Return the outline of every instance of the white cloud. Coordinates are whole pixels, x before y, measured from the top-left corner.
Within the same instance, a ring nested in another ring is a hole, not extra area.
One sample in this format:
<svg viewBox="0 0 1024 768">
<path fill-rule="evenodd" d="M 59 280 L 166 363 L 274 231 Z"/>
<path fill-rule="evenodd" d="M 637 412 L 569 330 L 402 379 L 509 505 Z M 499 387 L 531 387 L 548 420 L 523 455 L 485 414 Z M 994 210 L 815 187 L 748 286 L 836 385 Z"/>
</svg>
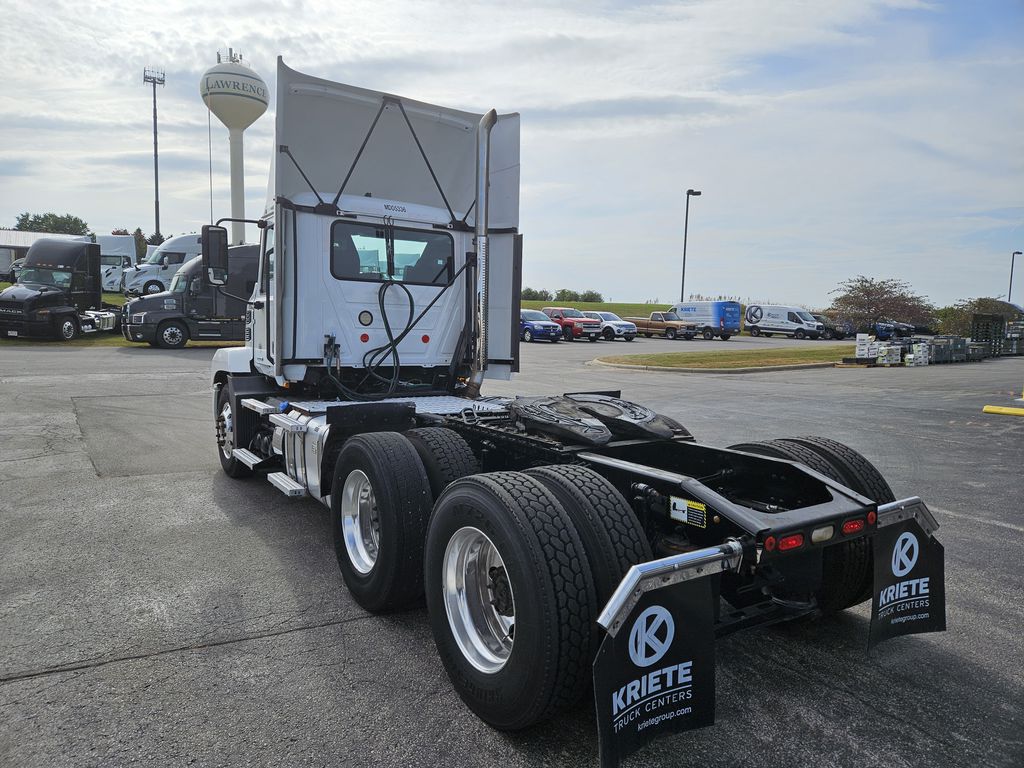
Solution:
<svg viewBox="0 0 1024 768">
<path fill-rule="evenodd" d="M 981 40 L 948 53 L 935 52 L 935 28 L 946 31 L 943 6 L 911 1 L 605 3 L 298 2 L 201 3 L 168 1 L 155 6 L 131 3 L 14 3 L 5 14 L 7 37 L 18 49 L 0 65 L 0 225 L 24 210 L 74 212 L 101 232 L 117 226 L 152 228 L 151 101 L 140 79 L 144 65 L 167 69 L 167 87 L 159 91 L 162 230 L 193 230 L 209 216 L 207 115 L 198 94 L 199 75 L 231 44 L 272 84 L 275 55 L 312 74 L 478 111 L 490 106 L 523 113 L 523 231 L 526 237 L 525 281 L 536 287 L 596 288 L 617 299 L 676 298 L 682 242 L 682 207 L 687 186 L 705 190 L 692 204 L 687 283 L 692 290 L 823 304 L 835 283 L 858 272 L 905 278 L 940 302 L 1004 290 L 1007 252 L 1022 245 L 1021 57 L 1006 40 Z M 246 133 L 247 211 L 255 215 L 263 206 L 273 123 L 268 114 Z M 228 211 L 226 130 L 213 121 L 215 212 Z"/>
</svg>

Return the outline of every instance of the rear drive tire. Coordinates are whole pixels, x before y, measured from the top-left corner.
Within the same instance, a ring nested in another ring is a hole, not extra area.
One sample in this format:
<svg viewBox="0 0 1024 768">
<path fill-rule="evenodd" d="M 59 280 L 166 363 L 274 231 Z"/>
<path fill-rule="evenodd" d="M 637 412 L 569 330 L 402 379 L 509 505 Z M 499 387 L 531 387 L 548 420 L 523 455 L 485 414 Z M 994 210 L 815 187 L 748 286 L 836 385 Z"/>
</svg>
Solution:
<svg viewBox="0 0 1024 768">
<path fill-rule="evenodd" d="M 232 478 L 239 479 L 248 477 L 253 473 L 248 467 L 233 456 L 233 450 L 236 446 L 234 437 L 235 433 L 234 425 L 235 423 L 226 385 L 221 384 L 215 395 L 216 409 L 215 428 L 219 459 L 224 473 Z"/>
<path fill-rule="evenodd" d="M 423 547 L 432 498 L 427 473 L 412 443 L 402 435 L 394 432 L 377 432 L 357 435 L 348 439 L 342 447 L 335 466 L 331 491 L 331 511 L 335 552 L 344 581 L 356 602 L 370 613 L 380 613 L 405 607 L 419 600 L 423 594 Z"/>
<path fill-rule="evenodd" d="M 433 499 L 437 499 L 448 485 L 459 478 L 479 473 L 480 465 L 469 445 L 458 433 L 451 429 L 440 427 L 425 427 L 408 430 L 404 434 L 413 446 L 422 462 L 427 475 Z"/>
<path fill-rule="evenodd" d="M 873 570 L 870 541 L 864 537 L 849 541 L 841 542 L 825 547 L 822 551 L 822 583 L 815 595 L 819 608 L 826 614 L 834 613 L 856 605 L 870 597 Z M 778 439 L 755 443 L 741 444 L 731 447 L 735 449 L 798 462 L 841 484 L 856 490 L 827 458 L 809 446 L 793 439 Z M 863 593 L 866 582 L 867 594 Z"/>
<path fill-rule="evenodd" d="M 756 327 L 751 327 L 749 330 L 750 336 L 757 337 L 761 335 L 760 329 Z M 770 335 L 769 333 L 764 335 Z"/>
<path fill-rule="evenodd" d="M 166 321 L 157 328 L 156 339 L 158 346 L 164 349 L 181 349 L 186 345 L 189 339 L 189 333 L 187 327 L 179 321 Z"/>
<path fill-rule="evenodd" d="M 714 332 L 709 329 L 703 329 L 702 336 L 705 340 L 710 341 L 714 339 Z"/>
<path fill-rule="evenodd" d="M 597 641 L 595 591 L 579 535 L 554 496 L 537 480 L 519 472 L 498 472 L 463 478 L 450 485 L 435 505 L 427 537 L 425 563 L 428 614 L 437 649 L 454 688 L 470 709 L 485 722 L 502 731 L 523 729 L 577 703 L 589 688 L 591 664 Z"/>
<path fill-rule="evenodd" d="M 556 465 L 527 470 L 526 474 L 536 479 L 554 495 L 571 520 L 580 536 L 595 586 L 598 608 L 603 607 L 631 566 L 650 560 L 653 556 L 642 527 L 627 501 L 612 484 L 589 468 L 575 465 Z"/>
</svg>

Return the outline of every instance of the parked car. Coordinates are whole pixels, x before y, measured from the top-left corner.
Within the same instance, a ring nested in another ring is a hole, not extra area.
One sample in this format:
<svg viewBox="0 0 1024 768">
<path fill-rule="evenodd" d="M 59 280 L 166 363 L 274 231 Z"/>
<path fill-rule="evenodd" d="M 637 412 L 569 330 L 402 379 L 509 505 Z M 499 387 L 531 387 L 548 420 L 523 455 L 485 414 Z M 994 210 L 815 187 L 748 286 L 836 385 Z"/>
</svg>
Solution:
<svg viewBox="0 0 1024 768">
<path fill-rule="evenodd" d="M 681 336 L 687 340 L 692 340 L 697 332 L 696 324 L 682 320 L 679 316 L 672 312 L 652 312 L 649 318 L 635 317 L 629 317 L 625 319 L 633 322 L 640 333 L 649 338 L 653 335 L 663 336 L 668 339 L 675 339 Z"/>
<path fill-rule="evenodd" d="M 750 304 L 746 307 L 745 321 L 751 336 L 789 335 L 797 339 L 816 339 L 824 333 L 824 326 L 818 321 L 804 308 L 795 306 Z"/>
<path fill-rule="evenodd" d="M 878 321 L 862 325 L 858 330 L 859 333 L 866 333 L 871 335 L 880 341 L 885 341 L 897 336 L 896 330 L 894 325 L 890 323 L 882 321 Z"/>
<path fill-rule="evenodd" d="M 825 328 L 821 334 L 821 338 L 828 340 L 834 339 L 839 340 L 843 339 L 853 334 L 852 326 L 848 322 L 838 321 L 834 321 L 822 314 L 812 313 L 812 317 Z"/>
<path fill-rule="evenodd" d="M 546 339 L 552 342 L 559 342 L 562 338 L 562 327 L 549 319 L 545 313 L 538 310 L 522 309 L 520 315 L 521 328 L 520 333 L 521 339 L 526 342 L 532 342 L 537 340 Z"/>
<path fill-rule="evenodd" d="M 586 338 L 592 342 L 596 342 L 601 336 L 601 323 L 584 315 L 577 309 L 565 307 L 546 307 L 541 310 L 550 320 L 556 323 L 561 327 L 564 340 L 573 341 L 578 338 Z"/>
<path fill-rule="evenodd" d="M 672 307 L 672 311 L 685 321 L 695 323 L 699 334 L 706 340 L 711 340 L 718 336 L 724 341 L 735 335 L 739 335 L 741 328 L 741 306 L 738 301 L 699 301 L 678 303 Z"/>
<path fill-rule="evenodd" d="M 900 338 L 905 338 L 913 336 L 917 330 L 915 325 L 886 318 L 882 318 L 879 322 L 891 325 L 894 329 L 895 335 Z"/>
<path fill-rule="evenodd" d="M 601 324 L 603 338 L 610 341 L 621 338 L 627 341 L 634 341 L 638 330 L 634 323 L 624 320 L 614 313 L 603 311 L 584 311 L 583 314 L 587 317 L 598 320 Z"/>
</svg>

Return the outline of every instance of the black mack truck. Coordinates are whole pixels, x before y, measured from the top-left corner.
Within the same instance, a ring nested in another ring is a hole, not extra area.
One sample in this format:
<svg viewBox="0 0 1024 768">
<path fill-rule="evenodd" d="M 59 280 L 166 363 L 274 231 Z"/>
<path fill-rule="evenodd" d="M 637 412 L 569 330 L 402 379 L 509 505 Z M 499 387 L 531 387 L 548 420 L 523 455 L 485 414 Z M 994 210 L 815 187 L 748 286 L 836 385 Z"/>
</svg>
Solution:
<svg viewBox="0 0 1024 768">
<path fill-rule="evenodd" d="M 100 245 L 92 243 L 41 238 L 29 248 L 16 284 L 0 291 L 0 337 L 56 338 L 62 340 L 73 340 L 81 334 L 99 331 L 117 331 L 119 327 L 119 308 L 102 302 Z"/>
<path fill-rule="evenodd" d="M 522 238 L 519 232 L 519 115 L 463 112 L 303 75 L 278 62 L 272 197 L 262 218 L 259 277 L 250 296 L 246 346 L 217 350 L 211 371 L 217 455 L 228 477 L 258 477 L 289 498 L 310 497 L 328 508 L 341 575 L 354 600 L 371 614 L 397 611 L 425 600 L 436 648 L 453 686 L 470 710 L 497 729 L 522 730 L 594 695 L 603 764 L 611 765 L 655 736 L 714 723 L 714 642 L 734 632 L 848 608 L 873 599 L 870 640 L 944 629 L 943 562 L 934 519 L 919 497 L 898 500 L 874 466 L 858 452 L 827 438 L 803 436 L 718 447 L 698 442 L 683 425 L 615 392 L 573 392 L 545 397 L 485 396 L 484 379 L 509 379 L 518 368 Z M 226 284 L 231 269 L 225 228 L 203 227 L 203 267 L 210 284 Z M 264 498 L 265 514 L 285 514 L 278 500 Z"/>
</svg>

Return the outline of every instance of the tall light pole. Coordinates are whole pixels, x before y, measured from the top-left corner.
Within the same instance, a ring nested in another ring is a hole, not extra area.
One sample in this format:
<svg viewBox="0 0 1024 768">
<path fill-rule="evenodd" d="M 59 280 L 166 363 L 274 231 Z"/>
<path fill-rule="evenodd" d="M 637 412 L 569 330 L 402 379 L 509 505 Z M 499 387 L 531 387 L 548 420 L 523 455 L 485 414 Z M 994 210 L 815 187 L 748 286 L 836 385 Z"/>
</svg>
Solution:
<svg viewBox="0 0 1024 768">
<path fill-rule="evenodd" d="M 680 297 L 680 302 L 686 302 L 685 289 L 685 277 L 687 244 L 688 222 L 688 215 L 690 199 L 692 197 L 700 196 L 702 193 L 700 190 L 688 189 L 686 193 L 686 201 L 684 223 L 684 245 L 683 250 L 682 273 Z"/>
<path fill-rule="evenodd" d="M 144 68 L 144 83 L 152 84 L 153 96 L 153 137 L 154 157 L 155 217 L 155 234 L 160 235 L 159 196 L 158 167 L 157 113 L 156 86 L 165 84 L 165 71 L 148 68 Z"/>
<path fill-rule="evenodd" d="M 1011 256 L 1011 266 L 1009 284 L 1008 292 L 1007 303 L 1012 303 L 1012 285 L 1014 268 L 1015 256 L 1018 255 L 1022 255 L 1022 251 L 1014 251 Z"/>
</svg>

